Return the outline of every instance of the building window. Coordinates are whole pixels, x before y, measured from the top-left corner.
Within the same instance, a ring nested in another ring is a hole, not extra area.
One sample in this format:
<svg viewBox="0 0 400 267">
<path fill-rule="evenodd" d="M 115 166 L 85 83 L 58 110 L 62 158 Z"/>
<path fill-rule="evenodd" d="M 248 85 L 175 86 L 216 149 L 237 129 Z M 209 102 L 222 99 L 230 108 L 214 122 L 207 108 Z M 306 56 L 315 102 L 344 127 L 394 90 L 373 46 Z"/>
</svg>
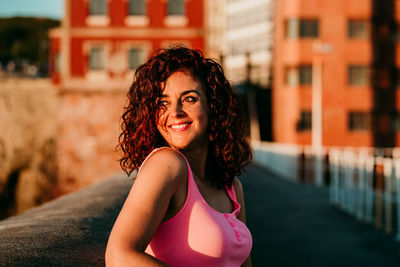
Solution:
<svg viewBox="0 0 400 267">
<path fill-rule="evenodd" d="M 291 18 L 286 21 L 286 37 L 289 38 L 317 38 L 319 35 L 319 24 L 317 19 L 305 19 Z"/>
<path fill-rule="evenodd" d="M 302 65 L 300 66 L 294 67 L 290 67 L 286 69 L 285 77 L 285 81 L 286 85 L 290 86 L 307 85 L 311 85 L 312 83 L 312 66 L 310 65 Z"/>
<path fill-rule="evenodd" d="M 370 84 L 369 83 L 369 67 L 364 65 L 352 65 L 348 67 L 349 84 L 352 85 L 361 85 L 361 86 Z"/>
<path fill-rule="evenodd" d="M 370 113 L 366 112 L 350 112 L 349 115 L 349 129 L 352 131 L 363 131 L 371 129 L 371 117 Z"/>
<path fill-rule="evenodd" d="M 106 15 L 107 13 L 107 0 L 90 0 L 90 15 Z"/>
<path fill-rule="evenodd" d="M 394 114 L 391 116 L 392 130 L 395 131 L 400 131 L 400 113 L 396 113 L 398 114 Z"/>
<path fill-rule="evenodd" d="M 90 70 L 96 71 L 105 69 L 105 49 L 102 47 L 93 47 L 90 49 L 89 62 L 90 60 L 89 65 Z"/>
<path fill-rule="evenodd" d="M 398 66 L 395 71 L 396 79 L 395 77 L 396 87 L 399 87 L 400 85 L 400 69 Z"/>
<path fill-rule="evenodd" d="M 311 111 L 301 111 L 300 116 L 300 118 L 297 124 L 297 129 L 298 131 L 302 131 L 311 130 L 312 126 L 312 115 Z"/>
<path fill-rule="evenodd" d="M 399 40 L 400 42 L 400 24 L 398 24 L 397 23 L 396 28 L 392 33 L 392 36 L 393 40 L 398 42 Z"/>
<path fill-rule="evenodd" d="M 136 69 L 139 65 L 143 64 L 145 60 L 144 56 L 144 52 L 143 49 L 137 48 L 131 48 L 129 51 L 129 69 L 132 70 Z"/>
<path fill-rule="evenodd" d="M 146 0 L 129 0 L 128 13 L 129 15 L 134 16 L 142 16 L 146 15 Z"/>
<path fill-rule="evenodd" d="M 168 8 L 167 6 L 168 15 L 185 15 L 184 0 L 168 0 Z"/>
<path fill-rule="evenodd" d="M 348 37 L 351 39 L 363 39 L 368 38 L 369 33 L 368 30 L 368 25 L 369 25 L 367 20 L 350 20 L 348 24 Z"/>
</svg>

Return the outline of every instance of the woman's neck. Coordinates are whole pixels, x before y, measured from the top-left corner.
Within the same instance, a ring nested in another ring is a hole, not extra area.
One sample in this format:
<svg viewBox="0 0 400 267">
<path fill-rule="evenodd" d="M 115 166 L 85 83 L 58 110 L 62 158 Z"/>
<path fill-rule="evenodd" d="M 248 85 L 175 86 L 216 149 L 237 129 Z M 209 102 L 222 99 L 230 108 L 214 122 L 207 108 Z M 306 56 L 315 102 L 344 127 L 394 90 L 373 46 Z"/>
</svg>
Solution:
<svg viewBox="0 0 400 267">
<path fill-rule="evenodd" d="M 206 145 L 200 147 L 200 146 L 194 149 L 188 150 L 183 150 L 181 151 L 186 157 L 189 162 L 191 168 L 193 173 L 198 179 L 205 180 L 205 174 L 206 164 L 208 152 L 208 144 L 204 144 Z"/>
</svg>

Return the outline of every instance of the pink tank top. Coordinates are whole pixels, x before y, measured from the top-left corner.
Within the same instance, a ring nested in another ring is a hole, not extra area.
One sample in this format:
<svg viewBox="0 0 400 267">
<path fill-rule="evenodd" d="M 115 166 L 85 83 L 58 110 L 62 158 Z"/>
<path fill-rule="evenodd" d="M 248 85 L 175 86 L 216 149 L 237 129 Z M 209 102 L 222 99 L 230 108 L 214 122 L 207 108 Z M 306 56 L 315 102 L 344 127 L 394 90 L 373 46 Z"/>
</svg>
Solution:
<svg viewBox="0 0 400 267">
<path fill-rule="evenodd" d="M 250 253 L 252 245 L 252 238 L 249 230 L 244 223 L 236 218 L 240 210 L 240 205 L 237 201 L 235 191 L 233 186 L 226 188 L 228 194 L 234 204 L 234 211 L 231 213 L 221 213 L 209 206 L 203 198 L 194 180 L 190 166 L 185 156 L 182 154 L 187 164 L 188 172 L 188 188 L 187 197 L 184 205 L 180 211 L 172 218 L 160 224 L 154 236 L 146 249 L 147 253 L 174 267 L 185 266 L 230 267 L 239 266 L 246 260 Z"/>
</svg>

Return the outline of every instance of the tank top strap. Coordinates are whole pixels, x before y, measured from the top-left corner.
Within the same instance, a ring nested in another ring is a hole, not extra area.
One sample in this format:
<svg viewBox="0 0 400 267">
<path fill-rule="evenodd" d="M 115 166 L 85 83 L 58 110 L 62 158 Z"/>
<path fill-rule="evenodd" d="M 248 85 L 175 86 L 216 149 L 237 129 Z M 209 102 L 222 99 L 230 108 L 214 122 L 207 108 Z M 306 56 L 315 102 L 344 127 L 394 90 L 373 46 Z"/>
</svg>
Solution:
<svg viewBox="0 0 400 267">
<path fill-rule="evenodd" d="M 226 190 L 229 196 L 234 204 L 234 209 L 233 214 L 235 214 L 237 216 L 239 214 L 241 206 L 237 200 L 236 193 L 233 185 L 230 186 L 226 185 L 225 186 Z"/>
<path fill-rule="evenodd" d="M 230 198 L 235 202 L 237 202 L 237 199 L 234 187 L 232 184 L 231 186 L 225 185 L 226 190 Z"/>
</svg>

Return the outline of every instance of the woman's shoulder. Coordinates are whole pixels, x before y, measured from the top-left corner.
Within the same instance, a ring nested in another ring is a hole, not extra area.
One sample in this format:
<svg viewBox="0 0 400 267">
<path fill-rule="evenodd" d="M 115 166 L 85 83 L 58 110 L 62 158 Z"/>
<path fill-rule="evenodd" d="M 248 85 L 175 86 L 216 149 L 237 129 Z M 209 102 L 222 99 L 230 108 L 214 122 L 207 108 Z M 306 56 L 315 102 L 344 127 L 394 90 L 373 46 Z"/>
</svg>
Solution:
<svg viewBox="0 0 400 267">
<path fill-rule="evenodd" d="M 167 147 L 163 147 L 157 149 L 151 153 L 149 155 L 143 163 L 139 170 L 138 177 L 142 173 L 153 172 L 157 172 L 159 175 L 168 177 L 171 179 L 178 178 L 182 176 L 187 176 L 188 170 L 186 161 L 182 154 L 175 150 L 171 148 Z"/>
</svg>

